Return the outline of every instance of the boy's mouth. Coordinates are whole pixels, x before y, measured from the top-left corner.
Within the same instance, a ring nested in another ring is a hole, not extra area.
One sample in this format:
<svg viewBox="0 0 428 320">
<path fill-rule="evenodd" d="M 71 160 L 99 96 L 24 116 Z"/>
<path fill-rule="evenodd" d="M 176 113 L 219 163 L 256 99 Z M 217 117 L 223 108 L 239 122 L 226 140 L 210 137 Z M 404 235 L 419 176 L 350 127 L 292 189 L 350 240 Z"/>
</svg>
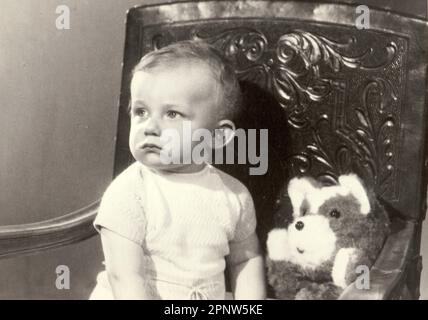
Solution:
<svg viewBox="0 0 428 320">
<path fill-rule="evenodd" d="M 141 147 L 141 149 L 158 150 L 159 150 L 163 149 L 159 146 L 155 144 L 151 143 L 144 143 Z"/>
</svg>

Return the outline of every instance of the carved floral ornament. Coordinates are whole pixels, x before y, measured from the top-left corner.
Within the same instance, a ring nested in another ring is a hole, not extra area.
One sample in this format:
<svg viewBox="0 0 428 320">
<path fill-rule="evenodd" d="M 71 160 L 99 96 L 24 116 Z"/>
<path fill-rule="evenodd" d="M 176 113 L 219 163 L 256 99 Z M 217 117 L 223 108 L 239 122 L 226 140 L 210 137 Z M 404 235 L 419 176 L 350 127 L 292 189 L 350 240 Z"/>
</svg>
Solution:
<svg viewBox="0 0 428 320">
<path fill-rule="evenodd" d="M 380 193 L 390 193 L 393 197 L 395 190 L 387 190 L 393 183 L 388 180 L 394 179 L 396 158 L 394 152 L 397 141 L 396 130 L 399 126 L 398 89 L 394 82 L 381 75 L 398 58 L 399 46 L 392 40 L 383 48 L 381 61 L 372 58 L 375 53 L 379 55 L 373 48 L 361 49 L 356 37 L 352 36 L 345 42 L 334 41 L 315 33 L 302 30 L 293 30 L 279 36 L 276 41 L 269 42 L 267 36 L 255 28 L 240 27 L 228 29 L 217 33 L 203 31 L 197 28 L 191 29 L 191 38 L 204 40 L 218 47 L 234 64 L 240 79 L 253 82 L 272 93 L 278 102 L 285 110 L 290 131 L 299 134 L 306 134 L 306 146 L 304 150 L 297 150 L 286 159 L 287 167 L 292 168 L 292 175 L 310 173 L 323 180 L 334 183 L 339 175 L 351 171 L 353 162 L 362 168 L 367 176 L 372 177 Z M 358 101 L 350 105 L 345 100 L 337 101 L 338 92 L 342 91 L 345 96 L 357 88 L 347 88 L 342 79 L 331 77 L 349 71 L 363 75 L 365 82 L 358 93 Z M 336 138 L 335 142 L 326 142 L 332 134 Z M 327 138 L 322 128 L 330 128 Z M 344 117 L 337 117 L 337 113 L 344 113 Z M 350 56 L 350 51 L 358 53 Z"/>
</svg>

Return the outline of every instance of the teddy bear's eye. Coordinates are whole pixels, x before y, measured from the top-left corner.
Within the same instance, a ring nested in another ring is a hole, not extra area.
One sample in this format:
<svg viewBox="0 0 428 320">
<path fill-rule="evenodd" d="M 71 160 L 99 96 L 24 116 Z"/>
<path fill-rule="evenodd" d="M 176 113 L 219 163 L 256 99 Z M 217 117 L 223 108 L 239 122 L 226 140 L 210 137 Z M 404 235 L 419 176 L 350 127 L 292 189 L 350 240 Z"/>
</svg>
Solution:
<svg viewBox="0 0 428 320">
<path fill-rule="evenodd" d="M 334 210 L 330 211 L 330 216 L 337 219 L 340 218 L 341 214 L 340 213 L 337 209 L 332 209 Z"/>
</svg>

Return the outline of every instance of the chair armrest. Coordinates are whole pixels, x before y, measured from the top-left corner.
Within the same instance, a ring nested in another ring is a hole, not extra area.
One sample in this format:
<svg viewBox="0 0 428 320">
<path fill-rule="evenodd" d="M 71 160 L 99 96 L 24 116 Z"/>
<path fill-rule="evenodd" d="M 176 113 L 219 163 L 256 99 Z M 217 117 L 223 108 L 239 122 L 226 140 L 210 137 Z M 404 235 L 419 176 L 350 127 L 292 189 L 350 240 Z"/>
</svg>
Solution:
<svg viewBox="0 0 428 320">
<path fill-rule="evenodd" d="M 348 286 L 338 299 L 342 300 L 383 300 L 392 298 L 395 290 L 401 283 L 410 258 L 411 258 L 412 246 L 416 229 L 416 224 L 411 221 L 404 221 L 396 219 L 392 223 L 392 232 L 387 239 L 383 248 L 379 256 L 370 271 L 370 289 L 358 289 L 355 282 Z"/>
<path fill-rule="evenodd" d="M 0 258 L 10 257 L 26 253 L 37 252 L 48 249 L 62 246 L 84 240 L 96 234 L 96 232 L 92 225 L 94 219 L 97 213 L 100 201 L 98 200 L 90 205 L 61 217 L 47 220 L 40 222 L 20 225 L 4 226 L 0 226 Z"/>
</svg>

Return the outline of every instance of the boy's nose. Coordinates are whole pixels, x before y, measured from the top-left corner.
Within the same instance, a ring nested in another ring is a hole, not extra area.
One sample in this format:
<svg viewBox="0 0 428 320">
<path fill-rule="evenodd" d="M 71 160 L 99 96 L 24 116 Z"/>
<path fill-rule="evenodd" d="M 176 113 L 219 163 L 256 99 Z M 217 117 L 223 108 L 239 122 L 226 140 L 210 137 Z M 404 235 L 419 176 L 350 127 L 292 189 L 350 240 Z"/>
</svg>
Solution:
<svg viewBox="0 0 428 320">
<path fill-rule="evenodd" d="M 157 120 L 152 118 L 148 118 L 150 119 L 147 119 L 146 124 L 145 122 L 144 133 L 146 135 L 151 135 L 160 136 L 161 130 L 161 129 Z"/>
</svg>

